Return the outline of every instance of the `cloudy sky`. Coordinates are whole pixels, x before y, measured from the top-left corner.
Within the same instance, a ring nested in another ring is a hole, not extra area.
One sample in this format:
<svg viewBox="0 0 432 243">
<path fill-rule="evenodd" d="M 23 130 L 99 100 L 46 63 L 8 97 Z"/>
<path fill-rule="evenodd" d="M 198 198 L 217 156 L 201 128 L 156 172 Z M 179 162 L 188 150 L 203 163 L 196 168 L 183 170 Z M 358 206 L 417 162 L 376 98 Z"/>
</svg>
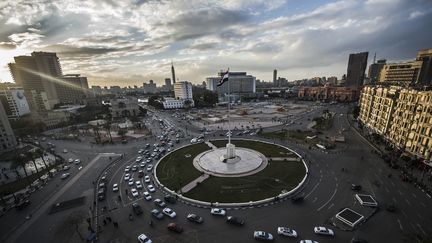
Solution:
<svg viewBox="0 0 432 243">
<path fill-rule="evenodd" d="M 432 48 L 432 0 L 345 0 L 337 1 L 315 0 L 113 0 L 1 0 L 0 5 L 0 81 L 12 81 L 7 65 L 17 55 L 28 54 L 35 50 L 58 52 L 64 73 L 80 73 L 88 77 L 90 84 L 122 86 L 140 84 L 152 79 L 161 85 L 163 78 L 170 77 L 170 66 L 173 59 L 178 79 L 200 83 L 208 76 L 213 76 L 221 69 L 229 68 L 233 71 L 246 71 L 260 79 L 271 80 L 273 68 L 278 70 L 278 75 L 291 80 L 319 76 L 340 76 L 345 73 L 349 53 L 364 51 L 369 51 L 369 62 L 373 61 L 373 53 L 377 51 L 377 57 L 395 61 L 414 59 L 417 49 Z"/>
</svg>

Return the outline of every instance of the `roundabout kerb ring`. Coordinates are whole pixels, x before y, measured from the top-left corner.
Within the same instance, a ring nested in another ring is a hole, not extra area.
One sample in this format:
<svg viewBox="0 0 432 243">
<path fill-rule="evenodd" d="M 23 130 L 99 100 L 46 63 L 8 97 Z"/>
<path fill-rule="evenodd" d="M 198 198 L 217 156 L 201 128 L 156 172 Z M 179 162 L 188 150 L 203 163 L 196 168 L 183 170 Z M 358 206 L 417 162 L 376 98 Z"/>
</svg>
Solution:
<svg viewBox="0 0 432 243">
<path fill-rule="evenodd" d="M 278 194 L 274 197 L 271 197 L 260 200 L 246 202 L 232 203 L 228 203 L 208 202 L 190 198 L 176 192 L 168 188 L 159 181 L 156 171 L 161 161 L 163 161 L 165 157 L 176 151 L 192 145 L 190 144 L 184 145 L 176 149 L 165 155 L 159 160 L 157 162 L 153 170 L 154 179 L 156 182 L 157 186 L 167 193 L 174 195 L 179 199 L 187 204 L 190 204 L 194 206 L 203 207 L 207 208 L 215 206 L 228 208 L 233 207 L 243 207 L 254 206 L 264 204 L 275 201 L 275 198 L 282 199 L 287 197 L 293 194 L 304 185 L 309 173 L 309 169 L 306 162 L 300 154 L 293 150 L 285 146 L 277 144 L 264 141 L 249 139 L 236 139 L 242 141 L 252 141 L 257 142 L 274 145 L 278 146 L 287 150 L 299 157 L 305 168 L 305 174 L 303 178 L 298 185 L 294 188 L 287 192 Z M 225 140 L 223 139 L 215 139 L 214 141 L 221 140 Z M 211 148 L 208 149 L 211 150 Z"/>
</svg>

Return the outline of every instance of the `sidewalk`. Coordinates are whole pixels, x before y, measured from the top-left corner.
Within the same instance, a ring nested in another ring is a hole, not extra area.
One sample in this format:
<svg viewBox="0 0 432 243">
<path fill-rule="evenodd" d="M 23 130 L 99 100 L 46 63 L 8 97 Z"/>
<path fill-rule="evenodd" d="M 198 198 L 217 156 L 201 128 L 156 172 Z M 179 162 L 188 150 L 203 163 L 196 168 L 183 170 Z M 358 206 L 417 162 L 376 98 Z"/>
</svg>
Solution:
<svg viewBox="0 0 432 243">
<path fill-rule="evenodd" d="M 209 178 L 209 176 L 208 174 L 204 174 L 202 175 L 186 185 L 181 189 L 181 193 L 186 193 L 194 188 L 197 184 L 201 183 L 205 180 Z"/>
</svg>

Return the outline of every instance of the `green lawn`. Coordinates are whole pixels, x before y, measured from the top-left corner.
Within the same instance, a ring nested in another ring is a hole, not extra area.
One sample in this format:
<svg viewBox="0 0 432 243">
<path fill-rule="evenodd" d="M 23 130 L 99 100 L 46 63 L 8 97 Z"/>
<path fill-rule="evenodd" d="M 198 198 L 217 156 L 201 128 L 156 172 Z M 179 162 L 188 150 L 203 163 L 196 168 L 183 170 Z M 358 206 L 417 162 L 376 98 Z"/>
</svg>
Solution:
<svg viewBox="0 0 432 243">
<path fill-rule="evenodd" d="M 231 143 L 232 143 L 237 147 L 242 147 L 252 149 L 261 152 L 264 156 L 269 157 L 279 157 L 284 154 L 289 153 L 286 149 L 277 145 L 276 145 L 265 143 L 249 140 L 232 140 Z M 210 142 L 215 145 L 217 147 L 225 147 L 227 142 L 227 140 L 215 140 Z"/>
<path fill-rule="evenodd" d="M 200 143 L 202 144 L 197 144 L 188 146 L 178 150 L 171 153 L 162 160 L 159 164 L 156 171 L 159 181 L 164 185 L 172 190 L 176 191 L 182 188 L 182 187 L 200 176 L 202 173 L 196 169 L 193 165 L 193 159 L 199 154 L 205 151 L 211 149 L 204 143 Z M 185 157 L 186 153 L 192 155 L 188 158 Z"/>
<path fill-rule="evenodd" d="M 305 174 L 305 168 L 302 162 L 293 162 L 273 161 L 262 171 L 250 176 L 235 178 L 231 178 L 211 177 L 184 195 L 190 198 L 211 202 L 245 202 L 254 201 L 276 196 L 283 190 L 290 190 L 297 186 L 303 178 Z"/>
</svg>

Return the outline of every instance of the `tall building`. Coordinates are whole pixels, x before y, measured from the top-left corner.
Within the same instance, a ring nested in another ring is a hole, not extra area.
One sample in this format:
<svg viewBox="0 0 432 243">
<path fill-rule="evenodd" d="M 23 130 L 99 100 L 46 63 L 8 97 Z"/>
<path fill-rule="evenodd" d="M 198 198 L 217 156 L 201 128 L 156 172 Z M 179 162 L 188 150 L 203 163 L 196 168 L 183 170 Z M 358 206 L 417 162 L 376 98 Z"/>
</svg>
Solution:
<svg viewBox="0 0 432 243">
<path fill-rule="evenodd" d="M 411 154 L 420 158 L 423 158 L 428 165 L 432 166 L 432 91 L 426 91 L 398 86 L 367 86 L 363 88 L 359 104 L 360 108 L 359 121 L 368 129 L 383 136 L 386 140 L 394 146 Z"/>
<path fill-rule="evenodd" d="M 365 71 L 367 66 L 368 52 L 363 52 L 359 53 L 350 54 L 349 59 L 347 71 L 347 75 L 346 79 L 345 86 L 353 86 L 358 87 L 363 85 L 363 83 L 365 76 Z"/>
<path fill-rule="evenodd" d="M 273 72 L 273 83 L 276 87 L 277 86 L 276 81 L 277 83 L 277 72 L 276 68 Z"/>
<path fill-rule="evenodd" d="M 17 144 L 13 131 L 11 127 L 5 110 L 1 102 L 0 103 L 0 152 L 6 151 L 14 148 Z"/>
<path fill-rule="evenodd" d="M 59 78 L 63 81 L 63 83 L 55 85 L 57 94 L 60 102 L 64 104 L 82 104 L 84 98 L 89 98 L 90 94 L 87 78 L 85 77 L 81 77 L 80 74 L 69 74 L 63 76 Z"/>
<path fill-rule="evenodd" d="M 217 86 L 221 78 L 221 72 L 218 77 L 210 77 L 206 78 L 207 89 L 213 91 L 217 91 L 220 95 L 228 93 L 228 85 L 230 88 L 230 93 L 235 94 L 252 94 L 256 92 L 256 77 L 249 75 L 245 72 L 229 72 L 229 80 L 225 84 L 221 86 Z M 229 85 L 228 84 L 229 81 Z"/>
<path fill-rule="evenodd" d="M 169 78 L 165 78 L 165 84 L 167 87 L 171 86 L 171 79 Z"/>
<path fill-rule="evenodd" d="M 172 82 L 173 84 L 176 83 L 175 68 L 174 70 L 173 61 L 172 64 L 171 68 L 172 78 Z"/>
<path fill-rule="evenodd" d="M 184 100 L 187 99 L 193 99 L 192 92 L 192 84 L 189 82 L 185 81 L 181 81 L 174 84 L 174 90 L 175 98 Z"/>
<path fill-rule="evenodd" d="M 149 84 L 145 83 L 143 83 L 143 87 L 144 93 L 148 94 L 152 94 L 156 93 L 157 88 L 155 83 L 154 83 L 152 79 L 151 81 L 150 79 Z"/>
<path fill-rule="evenodd" d="M 384 65 L 381 71 L 379 78 L 379 83 L 384 84 L 398 85 L 407 86 L 417 86 L 432 85 L 432 49 L 426 49 L 418 51 L 416 60 L 398 63 L 391 63 Z"/>
<path fill-rule="evenodd" d="M 381 71 L 386 63 L 386 59 L 381 59 L 376 62 L 374 60 L 374 63 L 369 66 L 368 75 L 368 76 L 370 79 L 371 84 L 376 84 L 380 79 L 380 75 Z"/>
<path fill-rule="evenodd" d="M 28 103 L 26 98 L 24 95 L 24 90 L 16 88 L 12 88 L 14 89 L 10 89 L 0 90 L 0 101 L 2 104 L 8 118 L 10 119 L 14 119 L 30 113 L 30 111 Z"/>
</svg>

